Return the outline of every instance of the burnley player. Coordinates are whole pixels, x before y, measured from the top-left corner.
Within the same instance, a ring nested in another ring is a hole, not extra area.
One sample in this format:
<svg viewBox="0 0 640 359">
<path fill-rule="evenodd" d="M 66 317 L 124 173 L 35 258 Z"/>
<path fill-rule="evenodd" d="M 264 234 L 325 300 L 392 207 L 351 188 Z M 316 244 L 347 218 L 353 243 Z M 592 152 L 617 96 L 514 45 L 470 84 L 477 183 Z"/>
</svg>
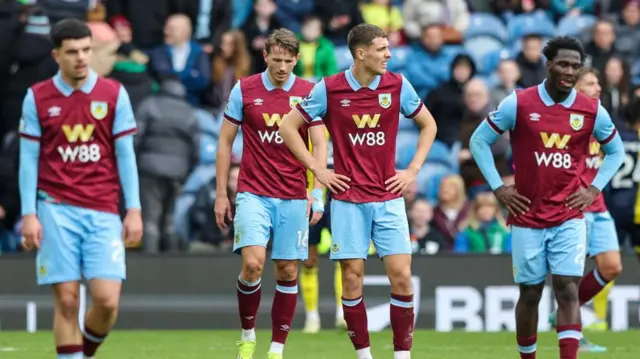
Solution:
<svg viewBox="0 0 640 359">
<path fill-rule="evenodd" d="M 608 295 L 614 280 L 622 271 L 622 267 L 618 240 L 615 223 L 605 204 L 603 195 L 599 194 L 593 202 L 585 211 L 585 217 L 587 229 L 587 254 L 595 260 L 596 268 L 584 277 L 580 284 L 579 291 L 579 299 L 581 304 L 588 303 L 593 297 L 593 307 L 598 320 L 594 325 L 598 329 L 606 330 L 607 326 L 606 322 L 608 299 Z M 583 68 L 578 74 L 575 89 L 592 98 L 599 99 L 601 90 L 599 83 L 597 70 L 590 68 Z M 586 160 L 586 168 L 583 174 L 583 185 L 588 186 L 596 176 L 601 163 L 600 150 L 600 145 L 593 137 L 588 147 L 589 155 Z M 592 343 L 583 337 L 580 341 L 580 352 L 604 352 L 606 348 Z M 551 324 L 555 327 L 556 313 L 555 310 L 550 317 Z"/>
<path fill-rule="evenodd" d="M 607 112 L 596 99 L 580 93 L 573 88 L 584 59 L 584 50 L 578 41 L 569 37 L 558 37 L 549 41 L 543 52 L 547 60 L 547 78 L 542 84 L 512 93 L 478 127 L 470 139 L 472 153 L 484 176 L 498 198 L 510 211 L 509 221 L 512 229 L 512 251 L 514 279 L 520 286 L 520 295 L 516 308 L 517 343 L 521 358 L 535 358 L 537 341 L 538 307 L 548 269 L 552 275 L 552 283 L 558 307 L 557 330 L 561 359 L 576 359 L 578 351 L 581 329 L 579 284 L 583 274 L 587 235 L 583 212 L 599 194 L 621 164 L 624 154 L 621 140 Z M 514 186 L 505 186 L 495 167 L 490 146 L 504 131 L 509 131 L 516 170 Z M 594 180 L 584 189 L 581 176 L 584 171 L 589 146 L 592 136 L 598 140 L 606 154 Z"/>
<path fill-rule="evenodd" d="M 386 33 L 378 27 L 368 24 L 359 24 L 348 33 L 348 45 L 355 64 L 344 72 L 325 78 L 316 85 L 308 97 L 286 116 L 281 125 L 281 134 L 286 144 L 300 161 L 313 172 L 315 178 L 332 191 L 331 218 L 332 239 L 331 258 L 340 261 L 342 270 L 343 292 L 342 304 L 349 335 L 359 359 L 371 359 L 366 307 L 362 296 L 364 269 L 364 261 L 367 257 L 371 239 L 384 262 L 391 286 L 390 312 L 395 358 L 400 359 L 410 358 L 414 320 L 411 278 L 411 247 L 404 201 L 401 194 L 414 180 L 427 156 L 436 134 L 435 121 L 407 80 L 401 75 L 388 72 L 386 68 L 391 55 Z M 332 139 L 335 173 L 307 153 L 304 139 L 299 134 L 299 129 L 318 122 L 322 116 Z M 420 129 L 419 143 L 412 161 L 406 170 L 395 171 L 396 138 L 401 114 L 414 120 Z"/>
<path fill-rule="evenodd" d="M 39 285 L 51 285 L 54 299 L 54 333 L 58 359 L 72 359 L 93 358 L 96 351 L 115 323 L 122 281 L 125 277 L 125 244 L 134 245 L 140 241 L 142 233 L 137 169 L 132 136 L 137 128 L 127 92 L 119 83 L 99 76 L 89 68 L 92 54 L 91 32 L 83 22 L 68 18 L 57 23 L 51 30 L 51 38 L 54 45 L 53 56 L 61 69 L 57 75 L 30 88 L 24 100 L 21 123 L 19 183 L 23 220 L 23 240 L 26 249 L 37 248 L 37 273 Z M 85 315 L 84 334 L 78 324 L 78 284 L 83 277 L 87 280 L 92 306 Z M 127 212 L 123 226 L 119 213 L 119 196 L 122 187 Z"/>
<path fill-rule="evenodd" d="M 283 28 L 273 32 L 267 39 L 263 53 L 267 67 L 267 71 L 240 80 L 233 88 L 226 108 L 217 151 L 217 197 L 215 205 L 216 220 L 219 227 L 227 228 L 227 221 L 232 219 L 230 204 L 226 192 L 232 146 L 240 125 L 243 129 L 244 153 L 241 160 L 234 223 L 235 232 L 234 251 L 242 255 L 242 266 L 237 286 L 237 291 L 242 331 L 241 339 L 238 343 L 238 359 L 249 359 L 253 357 L 256 344 L 255 323 L 261 296 L 261 277 L 266 257 L 266 247 L 272 234 L 273 238 L 271 258 L 275 261 L 277 285 L 271 310 L 272 324 L 272 339 L 268 359 L 282 359 L 284 345 L 292 323 L 297 301 L 297 284 L 298 262 L 308 257 L 308 235 L 309 223 L 314 224 L 321 218 L 324 207 L 321 197 L 308 199 L 306 173 L 305 169 L 286 148 L 278 131 L 281 118 L 312 89 L 314 84 L 296 77 L 291 73 L 299 57 L 300 44 L 294 33 Z M 300 130 L 305 139 L 310 134 L 314 149 L 314 158 L 326 165 L 325 126 L 308 126 Z M 313 215 L 310 222 L 308 217 L 313 206 Z"/>
</svg>

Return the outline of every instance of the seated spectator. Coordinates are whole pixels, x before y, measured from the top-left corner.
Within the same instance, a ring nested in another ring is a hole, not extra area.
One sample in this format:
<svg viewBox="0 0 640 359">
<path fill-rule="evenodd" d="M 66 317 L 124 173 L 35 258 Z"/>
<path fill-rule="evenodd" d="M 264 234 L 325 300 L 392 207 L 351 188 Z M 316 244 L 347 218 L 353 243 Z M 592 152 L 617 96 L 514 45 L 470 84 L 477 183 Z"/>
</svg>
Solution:
<svg viewBox="0 0 640 359">
<path fill-rule="evenodd" d="M 617 53 L 615 46 L 616 34 L 615 36 L 614 25 L 609 21 L 601 19 L 592 27 L 592 40 L 586 43 L 585 50 L 586 53 L 589 57 L 588 61 L 590 67 L 597 69 L 600 73 L 604 73 L 604 67 L 609 58 Z"/>
<path fill-rule="evenodd" d="M 241 31 L 234 30 L 223 33 L 220 46 L 214 52 L 212 63 L 212 87 L 209 102 L 217 112 L 223 108 L 230 94 L 232 88 L 239 79 L 250 74 L 251 59 L 247 49 L 244 35 Z"/>
<path fill-rule="evenodd" d="M 249 17 L 243 28 L 244 35 L 249 45 L 249 50 L 252 60 L 252 73 L 256 73 L 263 72 L 266 68 L 263 52 L 266 40 L 269 34 L 275 30 L 283 26 L 274 15 L 277 9 L 277 6 L 274 0 L 255 0 L 252 13 Z"/>
<path fill-rule="evenodd" d="M 594 14 L 596 4 L 596 0 L 551 0 L 550 3 L 549 13 L 552 19 L 556 20 L 556 21 L 565 16 L 578 16 L 584 14 Z"/>
<path fill-rule="evenodd" d="M 383 29 L 387 33 L 389 42 L 392 46 L 400 44 L 402 41 L 403 20 L 401 11 L 399 7 L 392 5 L 391 0 L 371 0 L 361 5 L 361 11 L 363 18 L 366 23 L 375 25 Z"/>
<path fill-rule="evenodd" d="M 320 19 L 316 17 L 309 17 L 303 22 L 301 33 L 297 36 L 300 40 L 300 57 L 293 71 L 295 75 L 312 81 L 326 76 L 330 76 L 338 72 L 337 62 L 335 54 L 335 47 L 323 34 L 322 23 Z"/>
<path fill-rule="evenodd" d="M 443 46 L 443 38 L 441 25 L 428 25 L 423 27 L 419 41 L 412 45 L 412 49 L 407 58 L 404 74 L 421 98 L 425 98 L 429 92 L 444 82 L 449 80 L 450 75 L 449 71 L 438 71 L 433 69 L 449 69 L 452 55 Z"/>
<path fill-rule="evenodd" d="M 436 254 L 443 248 L 447 247 L 444 235 L 431 225 L 433 217 L 433 208 L 425 198 L 418 198 L 413 202 L 408 210 L 409 226 L 413 250 L 413 253 L 428 254 Z"/>
<path fill-rule="evenodd" d="M 188 16 L 181 14 L 176 14 L 169 17 L 166 22 L 165 29 L 165 44 L 150 51 L 150 63 L 151 71 L 156 79 L 160 79 L 168 75 L 177 75 L 185 87 L 187 92 L 187 99 L 191 104 L 198 105 L 200 102 L 200 96 L 202 92 L 210 83 L 210 61 L 207 55 L 203 50 L 200 44 L 191 40 L 192 34 L 192 26 Z"/>
<path fill-rule="evenodd" d="M 542 57 L 542 38 L 535 35 L 531 35 L 524 38 L 522 44 L 522 51 L 517 55 L 516 60 L 520 70 L 521 76 L 518 82 L 518 87 L 526 88 L 540 84 L 546 77 L 546 67 L 545 62 Z"/>
<path fill-rule="evenodd" d="M 438 203 L 434 211 L 432 224 L 436 230 L 440 231 L 444 235 L 445 250 L 452 250 L 454 239 L 467 219 L 469 211 L 469 206 L 466 195 L 464 182 L 461 176 L 455 175 L 449 175 L 443 178 L 440 185 L 438 197 Z"/>
<path fill-rule="evenodd" d="M 617 56 L 613 56 L 606 62 L 604 73 L 601 80 L 602 87 L 601 100 L 602 105 L 609 113 L 613 120 L 617 121 L 623 116 L 631 94 L 631 86 L 628 66 L 624 62 L 622 58 Z"/>
<path fill-rule="evenodd" d="M 202 47 L 204 52 L 208 54 L 212 54 L 215 47 L 219 46 L 223 32 L 224 33 L 230 30 L 233 13 L 232 7 L 235 0 L 212 0 L 208 1 L 194 0 L 184 0 L 177 2 L 178 8 L 177 12 L 183 13 L 189 17 L 194 29 L 193 34 L 193 39 L 197 41 Z"/>
<path fill-rule="evenodd" d="M 544 9 L 544 10 L 548 9 L 550 4 L 550 0 L 491 0 L 491 6 L 492 10 L 495 14 L 499 16 L 503 16 L 507 14 L 511 14 L 530 13 L 539 10 Z"/>
<path fill-rule="evenodd" d="M 511 238 L 497 201 L 492 192 L 485 192 L 478 195 L 473 202 L 466 228 L 455 237 L 454 250 L 457 253 L 484 253 L 499 254 L 511 252 Z"/>
<path fill-rule="evenodd" d="M 470 16 L 466 2 L 463 0 L 405 0 L 403 7 L 403 15 L 405 26 L 405 33 L 411 39 L 416 39 L 420 37 L 422 28 L 427 25 L 432 24 L 442 24 L 444 27 L 444 39 L 446 43 L 458 43 L 462 41 L 463 35 L 469 24 Z"/>
<path fill-rule="evenodd" d="M 491 91 L 491 103 L 493 107 L 496 107 L 506 96 L 510 94 L 516 89 L 518 80 L 521 76 L 519 68 L 516 62 L 509 59 L 502 60 L 498 68 L 498 75 L 499 81 Z"/>
<path fill-rule="evenodd" d="M 355 26 L 364 22 L 359 6 L 358 0 L 316 0 L 315 5 L 314 13 L 322 19 L 324 26 L 326 37 L 337 46 L 346 45 L 348 32 Z"/>
<path fill-rule="evenodd" d="M 300 34 L 303 20 L 311 14 L 314 9 L 314 0 L 276 0 L 277 9 L 275 16 L 280 24 L 286 24 L 288 29 L 296 33 Z"/>
<path fill-rule="evenodd" d="M 117 60 L 117 51 L 120 46 L 120 42 L 114 30 L 105 22 L 89 22 L 87 24 L 91 31 L 93 40 L 93 55 L 91 59 L 90 67 L 97 73 L 102 76 L 107 76 L 112 70 Z"/>
<path fill-rule="evenodd" d="M 98 1 L 92 0 L 79 0 L 71 1 L 49 0 L 39 0 L 35 1 L 31 0 L 32 2 L 36 2 L 45 12 L 48 16 L 52 25 L 65 18 L 74 18 L 80 20 L 85 20 L 87 15 L 87 10 L 92 11 L 96 7 L 101 5 Z"/>
<path fill-rule="evenodd" d="M 635 61 L 639 52 L 640 36 L 640 0 L 624 0 L 624 5 L 621 16 L 619 16 L 616 25 L 616 39 L 615 44 L 616 48 L 626 61 Z"/>
</svg>

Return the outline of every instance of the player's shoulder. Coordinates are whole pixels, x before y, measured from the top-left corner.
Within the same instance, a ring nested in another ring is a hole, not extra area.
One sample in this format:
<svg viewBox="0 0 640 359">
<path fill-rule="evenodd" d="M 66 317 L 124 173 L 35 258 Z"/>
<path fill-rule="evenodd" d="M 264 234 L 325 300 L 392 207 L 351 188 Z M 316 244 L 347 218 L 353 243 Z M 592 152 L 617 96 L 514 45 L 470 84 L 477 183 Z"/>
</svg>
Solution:
<svg viewBox="0 0 640 359">
<path fill-rule="evenodd" d="M 381 75 L 382 79 L 383 80 L 387 81 L 389 80 L 397 82 L 402 82 L 404 78 L 404 76 L 400 73 L 390 72 L 392 71 L 386 71 L 385 73 Z"/>
<path fill-rule="evenodd" d="M 30 89 L 33 92 L 34 96 L 37 94 L 55 91 L 56 90 L 55 86 L 53 82 L 53 77 L 44 80 L 36 83 L 31 86 Z"/>
<path fill-rule="evenodd" d="M 579 110 L 591 113 L 595 115 L 598 111 L 598 109 L 600 102 L 598 98 L 591 97 L 584 94 L 576 90 L 576 98 L 572 107 Z"/>
<path fill-rule="evenodd" d="M 315 85 L 316 84 L 312 82 L 305 79 L 299 78 L 301 77 L 296 77 L 295 79 L 294 86 L 296 89 L 308 93 Z"/>
<path fill-rule="evenodd" d="M 243 91 L 252 89 L 257 88 L 260 86 L 264 87 L 263 81 L 262 78 L 262 73 L 258 73 L 256 74 L 251 75 L 241 78 L 239 81 L 240 86 Z"/>
<path fill-rule="evenodd" d="M 341 71 L 337 73 L 329 76 L 324 77 L 322 80 L 327 88 L 333 88 L 339 85 L 343 85 L 348 84 L 346 78 L 346 71 Z"/>
</svg>

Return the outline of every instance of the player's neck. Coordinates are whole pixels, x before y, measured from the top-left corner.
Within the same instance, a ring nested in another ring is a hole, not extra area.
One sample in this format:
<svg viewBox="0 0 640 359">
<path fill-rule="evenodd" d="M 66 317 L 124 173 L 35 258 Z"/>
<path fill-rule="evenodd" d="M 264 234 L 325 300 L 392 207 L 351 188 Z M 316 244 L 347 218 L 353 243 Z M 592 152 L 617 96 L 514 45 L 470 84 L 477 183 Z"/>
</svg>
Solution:
<svg viewBox="0 0 640 359">
<path fill-rule="evenodd" d="M 554 102 L 555 103 L 560 103 L 564 101 L 569 96 L 570 92 L 568 93 L 563 93 L 556 90 L 549 81 L 545 81 L 544 85 L 547 92 L 549 96 Z"/>
<path fill-rule="evenodd" d="M 352 71 L 353 75 L 356 80 L 360 85 L 360 86 L 364 88 L 369 86 L 373 81 L 376 75 L 366 70 L 363 66 L 359 66 L 355 64 L 353 65 Z"/>
<path fill-rule="evenodd" d="M 280 89 L 283 88 L 284 84 L 288 81 L 291 75 L 290 73 L 286 80 L 282 81 L 278 81 L 274 79 L 269 71 L 267 71 L 267 75 L 270 83 L 275 87 Z"/>
<path fill-rule="evenodd" d="M 62 73 L 61 72 L 61 77 L 63 81 L 75 90 L 77 90 L 83 87 L 83 86 L 86 82 L 88 78 L 88 76 L 87 76 L 82 79 L 78 80 L 69 78 Z"/>
</svg>

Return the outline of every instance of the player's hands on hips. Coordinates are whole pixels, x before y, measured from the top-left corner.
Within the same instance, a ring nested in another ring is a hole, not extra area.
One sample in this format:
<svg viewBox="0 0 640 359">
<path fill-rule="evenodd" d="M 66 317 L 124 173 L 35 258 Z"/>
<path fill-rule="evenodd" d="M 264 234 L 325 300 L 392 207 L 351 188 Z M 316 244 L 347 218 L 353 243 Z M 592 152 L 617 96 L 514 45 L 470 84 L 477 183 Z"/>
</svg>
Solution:
<svg viewBox="0 0 640 359">
<path fill-rule="evenodd" d="M 31 214 L 23 216 L 22 239 L 22 246 L 25 250 L 29 251 L 35 248 L 39 249 L 42 237 L 42 228 L 38 218 L 35 214 Z"/>
<path fill-rule="evenodd" d="M 214 210 L 215 212 L 216 222 L 218 226 L 221 230 L 225 230 L 228 228 L 227 221 L 232 221 L 233 219 L 230 202 L 227 196 L 218 196 L 215 201 L 215 205 Z"/>
<path fill-rule="evenodd" d="M 580 188 L 579 190 L 567 197 L 565 201 L 565 205 L 571 209 L 577 209 L 583 211 L 592 203 L 600 192 L 596 187 L 592 186 L 588 188 Z"/>
<path fill-rule="evenodd" d="M 313 173 L 315 179 L 330 190 L 334 194 L 340 193 L 346 191 L 349 187 L 348 183 L 351 181 L 349 177 L 339 174 L 337 174 L 333 171 L 325 168 Z"/>
<path fill-rule="evenodd" d="M 529 209 L 529 205 L 531 202 L 529 199 L 519 194 L 518 193 L 514 186 L 503 186 L 494 191 L 495 195 L 499 202 L 506 206 L 510 213 L 515 216 L 526 213 Z"/>
<path fill-rule="evenodd" d="M 310 197 L 308 195 L 307 216 L 308 218 L 310 215 L 310 220 L 309 224 L 312 226 L 319 222 L 323 215 L 324 211 L 323 194 L 323 189 L 316 188 L 312 190 Z"/>
<path fill-rule="evenodd" d="M 414 169 L 398 170 L 395 175 L 385 181 L 386 189 L 388 191 L 395 194 L 402 194 L 409 186 L 415 182 L 418 171 Z"/>
<path fill-rule="evenodd" d="M 135 246 L 140 243 L 143 233 L 143 223 L 141 215 L 141 210 L 136 208 L 128 209 L 123 224 L 123 240 L 125 244 L 125 247 L 131 247 Z"/>
</svg>

